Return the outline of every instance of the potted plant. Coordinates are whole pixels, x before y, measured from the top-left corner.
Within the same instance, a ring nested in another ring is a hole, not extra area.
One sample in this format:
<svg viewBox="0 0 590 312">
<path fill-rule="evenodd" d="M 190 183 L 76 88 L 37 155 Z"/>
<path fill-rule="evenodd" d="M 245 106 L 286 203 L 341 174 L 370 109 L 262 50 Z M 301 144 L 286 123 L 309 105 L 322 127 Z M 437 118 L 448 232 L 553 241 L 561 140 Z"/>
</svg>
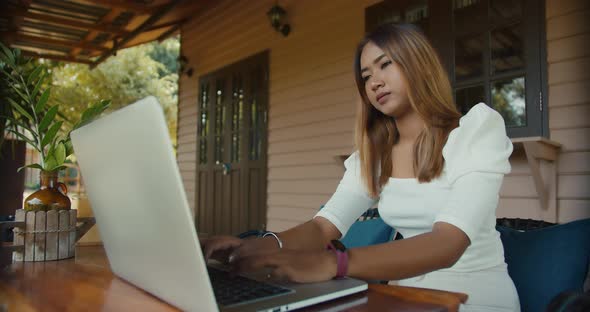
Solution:
<svg viewBox="0 0 590 312">
<path fill-rule="evenodd" d="M 65 168 L 64 164 L 66 160 L 73 152 L 72 145 L 69 134 L 62 129 L 65 120 L 60 117 L 58 105 L 52 106 L 48 104 L 51 88 L 46 85 L 47 72 L 42 65 L 34 63 L 30 59 L 22 57 L 18 49 L 10 49 L 0 43 L 0 76 L 5 87 L 3 91 L 0 114 L 0 125 L 2 132 L 2 139 L 7 132 L 24 141 L 36 150 L 40 156 L 40 162 L 26 165 L 18 169 L 31 168 L 39 169 L 41 189 L 31 195 L 25 200 L 24 209 L 30 211 L 69 210 L 71 206 L 70 201 L 66 194 L 67 190 L 64 184 L 57 182 L 58 172 Z M 73 130 L 89 122 L 99 115 L 110 105 L 110 101 L 102 100 L 91 106 L 82 114 L 80 121 L 74 124 Z"/>
</svg>

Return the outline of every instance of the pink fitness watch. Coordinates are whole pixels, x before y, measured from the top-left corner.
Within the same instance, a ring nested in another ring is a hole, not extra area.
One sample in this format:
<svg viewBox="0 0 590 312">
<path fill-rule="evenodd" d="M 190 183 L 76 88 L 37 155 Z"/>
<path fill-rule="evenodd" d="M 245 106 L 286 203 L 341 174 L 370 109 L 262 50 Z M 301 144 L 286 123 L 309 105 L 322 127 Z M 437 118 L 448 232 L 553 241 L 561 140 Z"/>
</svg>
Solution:
<svg viewBox="0 0 590 312">
<path fill-rule="evenodd" d="M 347 276 L 348 266 L 348 254 L 345 247 L 343 243 L 338 240 L 333 240 L 327 245 L 326 249 L 332 251 L 336 254 L 337 260 L 337 272 L 335 278 L 341 278 Z"/>
</svg>

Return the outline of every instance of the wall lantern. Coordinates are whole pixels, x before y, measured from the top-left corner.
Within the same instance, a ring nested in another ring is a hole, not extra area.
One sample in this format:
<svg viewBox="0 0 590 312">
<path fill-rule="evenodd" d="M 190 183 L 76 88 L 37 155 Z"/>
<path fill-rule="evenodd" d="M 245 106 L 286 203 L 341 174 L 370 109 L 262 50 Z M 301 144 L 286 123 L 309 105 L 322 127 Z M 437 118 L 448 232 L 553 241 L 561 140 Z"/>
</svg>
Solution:
<svg viewBox="0 0 590 312">
<path fill-rule="evenodd" d="M 281 21 L 286 16 L 287 12 L 281 7 L 277 3 L 266 13 L 269 19 L 272 27 L 286 37 L 290 32 L 290 25 L 286 23 L 282 24 Z"/>
<path fill-rule="evenodd" d="M 188 59 L 185 55 L 180 55 L 178 58 L 177 63 L 178 61 L 180 75 L 185 74 L 189 77 L 191 77 L 193 73 L 193 68 L 191 67 L 190 66 Z"/>
</svg>

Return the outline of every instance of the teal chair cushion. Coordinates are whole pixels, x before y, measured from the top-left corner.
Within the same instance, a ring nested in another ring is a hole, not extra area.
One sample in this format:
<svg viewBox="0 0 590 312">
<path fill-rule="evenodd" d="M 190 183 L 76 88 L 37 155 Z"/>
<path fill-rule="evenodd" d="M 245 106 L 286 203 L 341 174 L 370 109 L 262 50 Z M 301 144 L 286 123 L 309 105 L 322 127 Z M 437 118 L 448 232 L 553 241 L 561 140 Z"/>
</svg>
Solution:
<svg viewBox="0 0 590 312">
<path fill-rule="evenodd" d="M 587 275 L 590 258 L 590 218 L 528 231 L 518 231 L 507 227 L 497 226 L 496 228 L 500 233 L 505 253 L 505 257 L 509 273 L 515 284 L 519 295 L 522 312 L 544 311 L 553 298 L 564 291 L 583 291 L 583 286 Z"/>
<path fill-rule="evenodd" d="M 360 247 L 382 243 L 390 241 L 394 238 L 395 231 L 380 218 L 371 219 L 354 222 L 349 230 L 341 240 L 344 245 L 348 248 Z"/>
<path fill-rule="evenodd" d="M 339 240 L 348 248 L 362 247 L 377 244 L 388 242 L 396 238 L 397 231 L 385 223 L 380 217 L 377 208 L 373 208 L 368 210 L 356 221 L 352 224 L 345 236 Z M 323 204 L 320 208 L 321 210 L 324 206 Z"/>
</svg>

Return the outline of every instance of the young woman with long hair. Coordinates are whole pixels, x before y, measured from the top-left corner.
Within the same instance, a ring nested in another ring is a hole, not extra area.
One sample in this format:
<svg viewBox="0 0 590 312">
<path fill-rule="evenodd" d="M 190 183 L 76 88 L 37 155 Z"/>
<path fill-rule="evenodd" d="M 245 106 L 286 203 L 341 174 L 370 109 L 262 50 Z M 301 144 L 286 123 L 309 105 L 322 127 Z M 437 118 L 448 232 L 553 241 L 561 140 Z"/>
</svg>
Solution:
<svg viewBox="0 0 590 312">
<path fill-rule="evenodd" d="M 387 24 L 367 35 L 359 45 L 355 54 L 354 72 L 360 98 L 356 128 L 356 151 L 345 162 L 346 172 L 333 196 L 312 220 L 281 233 L 274 233 L 263 238 L 243 240 L 227 236 L 219 236 L 201 241 L 205 256 L 227 259 L 239 272 L 270 268 L 272 278 L 303 282 L 321 281 L 344 275 L 365 280 L 389 280 L 401 285 L 430 288 L 467 293 L 469 298 L 461 311 L 519 311 L 518 296 L 504 260 L 503 247 L 495 227 L 495 215 L 503 176 L 510 171 L 509 157 L 512 151 L 512 145 L 506 134 L 502 116 L 482 103 L 476 105 L 462 118 L 453 101 L 450 83 L 435 51 L 421 32 L 412 25 Z M 345 250 L 346 258 L 325 248 L 344 235 L 359 216 L 376 203 L 382 220 L 402 233 L 404 239 L 371 246 Z"/>
</svg>

